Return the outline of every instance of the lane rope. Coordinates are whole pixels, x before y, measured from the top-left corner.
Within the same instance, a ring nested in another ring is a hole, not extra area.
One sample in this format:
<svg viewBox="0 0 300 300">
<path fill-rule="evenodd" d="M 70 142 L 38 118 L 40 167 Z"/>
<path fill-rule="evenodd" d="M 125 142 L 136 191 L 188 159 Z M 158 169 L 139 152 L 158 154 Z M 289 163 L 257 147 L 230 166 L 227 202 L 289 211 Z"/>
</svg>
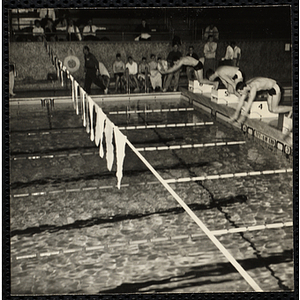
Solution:
<svg viewBox="0 0 300 300">
<path fill-rule="evenodd" d="M 193 239 L 205 236 L 204 233 L 198 233 L 189 235 L 189 234 L 173 236 L 163 237 L 158 237 L 150 239 L 134 240 L 129 240 L 125 242 L 121 242 L 112 244 L 107 244 L 95 246 L 75 248 L 76 249 L 62 249 L 54 251 L 44 252 L 40 252 L 32 254 L 26 255 L 12 255 L 11 260 L 20 260 L 24 259 L 35 258 L 48 257 L 56 255 L 66 254 L 85 251 L 95 251 L 110 248 L 133 245 L 171 241 L 185 240 L 186 239 L 193 240 Z M 233 234 L 243 232 L 264 230 L 271 229 L 278 229 L 286 227 L 292 227 L 294 222 L 290 221 L 288 222 L 269 224 L 264 224 L 260 225 L 237 228 L 218 230 L 211 231 L 211 233 L 217 236 L 228 234 Z M 190 255 L 194 255 L 191 252 Z"/>
<path fill-rule="evenodd" d="M 222 174 L 211 175 L 207 175 L 195 177 L 190 177 L 174 179 L 166 179 L 165 181 L 168 183 L 189 182 L 194 181 L 211 180 L 228 178 L 241 177 L 253 176 L 266 175 L 274 174 L 287 173 L 292 173 L 294 169 L 290 168 L 288 169 L 267 170 L 261 171 L 253 171 L 236 173 Z"/>
<path fill-rule="evenodd" d="M 202 230 L 209 238 L 222 253 L 226 258 L 235 268 L 251 287 L 256 291 L 262 292 L 263 291 L 255 281 L 249 275 L 235 259 L 228 251 L 210 231 L 205 225 L 188 206 L 178 195 L 169 185 L 158 173 L 152 166 L 135 148 L 128 139 L 126 141 L 128 145 L 148 168 L 153 174 L 169 192 L 175 199 L 185 210 L 194 221 Z"/>
<path fill-rule="evenodd" d="M 194 123 L 181 123 L 167 124 L 149 125 L 139 125 L 127 126 L 123 126 L 117 127 L 121 130 L 127 130 L 146 129 L 152 129 L 167 128 L 182 127 L 201 126 L 212 125 L 215 123 L 211 122 L 198 122 Z"/>
<path fill-rule="evenodd" d="M 167 124 L 141 125 L 123 126 L 117 127 L 121 130 L 129 130 L 142 129 L 165 128 L 184 127 L 201 126 L 212 125 L 215 123 L 211 122 L 197 122 L 195 123 L 179 123 Z M 79 128 L 68 130 L 67 128 L 63 130 L 57 130 L 34 132 L 10 132 L 10 134 L 19 135 L 25 135 L 30 136 L 43 135 L 56 134 L 60 134 L 64 133 L 68 134 L 71 132 L 84 132 L 84 128 L 80 129 L 77 129 Z"/>
<path fill-rule="evenodd" d="M 189 182 L 196 181 L 210 180 L 232 178 L 237 177 L 255 176 L 268 175 L 272 175 L 286 173 L 292 173 L 294 169 L 290 168 L 290 169 L 269 170 L 259 171 L 254 171 L 238 173 L 221 174 L 213 175 L 209 175 L 197 177 L 192 177 L 173 179 L 165 179 L 165 182 L 172 184 Z M 44 191 L 31 193 L 13 194 L 10 195 L 11 197 L 16 198 L 45 195 L 61 193 L 80 192 L 84 191 L 97 190 L 97 189 L 102 190 L 117 188 L 117 185 L 107 185 L 105 186 L 100 186 L 88 187 L 72 189 L 65 189 L 49 191 Z M 159 184 L 161 181 L 150 181 L 146 182 L 137 183 L 134 185 L 146 185 Z M 122 189 L 123 188 L 132 186 L 129 184 L 121 184 Z"/>
<path fill-rule="evenodd" d="M 147 147 L 135 148 L 139 151 L 152 151 L 171 150 L 183 149 L 198 148 L 212 147 L 221 146 L 226 146 L 235 145 L 244 144 L 247 142 L 243 141 L 234 141 L 230 142 L 220 142 L 210 143 L 202 144 L 204 143 L 198 144 L 193 144 L 181 145 L 161 146 L 151 147 Z"/>
<path fill-rule="evenodd" d="M 228 142 L 217 142 L 211 143 L 193 144 L 179 145 L 163 146 L 147 147 L 135 148 L 139 151 L 156 151 L 171 150 L 182 149 L 199 148 L 210 147 L 227 146 L 243 144 L 247 143 L 244 141 L 230 141 Z M 88 152 L 75 153 L 61 154 L 49 154 L 45 155 L 25 156 L 20 156 L 14 155 L 10 156 L 10 159 L 15 161 L 18 160 L 22 160 L 29 159 L 27 160 L 44 159 L 66 157 L 78 156 L 85 155 L 99 155 L 99 151 L 97 150 L 98 151 Z"/>
<path fill-rule="evenodd" d="M 172 109 L 163 109 L 141 110 L 137 110 L 119 111 L 113 111 L 108 113 L 108 114 L 113 115 L 125 115 L 129 114 L 146 113 L 155 113 L 172 112 L 190 111 L 194 111 L 194 108 L 174 108 Z"/>
<path fill-rule="evenodd" d="M 58 134 L 68 134 L 72 133 L 85 132 L 84 129 L 84 128 L 79 127 L 81 128 L 65 128 L 62 130 L 41 131 L 32 132 L 22 131 L 12 131 L 8 134 L 13 135 L 25 135 L 30 137 L 33 136 L 43 135 Z"/>
</svg>

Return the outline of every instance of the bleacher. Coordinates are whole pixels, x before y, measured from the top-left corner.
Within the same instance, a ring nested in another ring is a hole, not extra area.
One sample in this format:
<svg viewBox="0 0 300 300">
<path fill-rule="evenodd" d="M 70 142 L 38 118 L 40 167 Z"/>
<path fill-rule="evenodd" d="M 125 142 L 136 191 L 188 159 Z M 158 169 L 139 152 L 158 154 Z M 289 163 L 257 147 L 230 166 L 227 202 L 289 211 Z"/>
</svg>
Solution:
<svg viewBox="0 0 300 300">
<path fill-rule="evenodd" d="M 120 18 L 111 18 L 98 16 L 94 13 L 90 15 L 86 15 L 86 13 L 81 13 L 76 10 L 70 10 L 69 18 L 73 20 L 75 25 L 78 27 L 81 33 L 89 18 L 93 18 L 93 24 L 99 27 L 104 27 L 104 30 L 97 30 L 96 35 L 100 40 L 119 41 L 133 41 L 136 36 L 138 35 L 135 29 L 141 22 L 141 18 L 137 17 L 133 17 L 131 18 L 126 15 Z M 35 20 L 40 19 L 38 10 L 32 9 L 26 12 L 23 10 L 13 10 L 10 15 L 11 27 L 11 41 L 34 41 L 32 34 L 32 28 L 33 30 Z M 151 30 L 151 39 L 157 41 L 164 41 L 172 39 L 172 30 L 168 27 L 168 23 L 161 19 L 156 18 L 149 21 L 149 26 Z M 56 34 L 58 37 L 67 35 L 64 31 L 57 31 Z"/>
</svg>

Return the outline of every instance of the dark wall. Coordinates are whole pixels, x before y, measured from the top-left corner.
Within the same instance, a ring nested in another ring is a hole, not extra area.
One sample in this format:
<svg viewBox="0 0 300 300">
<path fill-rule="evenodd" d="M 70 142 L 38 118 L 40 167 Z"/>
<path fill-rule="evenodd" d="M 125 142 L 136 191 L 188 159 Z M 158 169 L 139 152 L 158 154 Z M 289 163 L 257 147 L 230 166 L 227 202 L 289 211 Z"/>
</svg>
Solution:
<svg viewBox="0 0 300 300">
<path fill-rule="evenodd" d="M 109 72 L 112 72 L 112 65 L 115 59 L 116 53 L 121 53 L 122 59 L 126 63 L 127 58 L 130 54 L 136 62 L 140 62 L 144 55 L 149 59 L 152 53 L 165 59 L 171 49 L 170 42 L 88 42 L 84 43 L 80 42 L 60 42 L 58 43 L 49 43 L 59 59 L 63 61 L 68 55 L 73 54 L 79 58 L 80 62 L 80 69 L 73 74 L 76 79 L 83 80 L 84 74 L 84 65 L 83 46 L 88 45 L 91 51 L 97 58 L 105 64 Z M 291 83 L 292 68 L 291 61 L 291 51 L 285 51 L 285 41 L 260 41 L 236 41 L 242 51 L 242 57 L 240 67 L 244 72 L 248 79 L 258 76 L 270 77 L 284 83 Z M 21 81 L 29 77 L 38 80 L 45 80 L 48 73 L 55 72 L 54 68 L 51 64 L 50 59 L 43 44 L 31 42 L 29 43 L 10 43 L 10 62 L 16 64 L 18 75 L 17 81 Z M 217 59 L 219 60 L 225 55 L 226 45 L 223 41 L 218 44 Z M 204 45 L 203 41 L 193 44 L 199 57 L 203 56 L 203 47 Z M 183 43 L 179 50 L 185 55 L 188 51 L 189 43 Z"/>
</svg>

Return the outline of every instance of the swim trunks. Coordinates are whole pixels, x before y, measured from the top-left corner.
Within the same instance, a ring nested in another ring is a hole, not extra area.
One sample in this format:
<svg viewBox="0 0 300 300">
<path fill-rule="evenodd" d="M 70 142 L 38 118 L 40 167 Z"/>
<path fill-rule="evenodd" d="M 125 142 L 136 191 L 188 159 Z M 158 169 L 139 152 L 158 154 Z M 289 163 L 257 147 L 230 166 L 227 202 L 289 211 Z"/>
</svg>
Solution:
<svg viewBox="0 0 300 300">
<path fill-rule="evenodd" d="M 232 80 L 241 79 L 243 81 L 244 76 L 243 75 L 241 71 L 239 69 L 236 74 L 232 77 Z"/>
<path fill-rule="evenodd" d="M 276 83 L 272 89 L 268 90 L 267 91 L 270 96 L 276 95 L 282 92 L 281 91 L 281 90 L 278 84 Z"/>
<path fill-rule="evenodd" d="M 203 69 L 203 65 L 201 61 L 200 62 L 199 60 L 197 65 L 193 67 L 195 71 L 197 71 Z"/>
<path fill-rule="evenodd" d="M 115 73 L 114 75 L 116 79 L 117 76 L 121 77 L 125 74 L 123 73 L 119 72 L 121 73 Z"/>
</svg>

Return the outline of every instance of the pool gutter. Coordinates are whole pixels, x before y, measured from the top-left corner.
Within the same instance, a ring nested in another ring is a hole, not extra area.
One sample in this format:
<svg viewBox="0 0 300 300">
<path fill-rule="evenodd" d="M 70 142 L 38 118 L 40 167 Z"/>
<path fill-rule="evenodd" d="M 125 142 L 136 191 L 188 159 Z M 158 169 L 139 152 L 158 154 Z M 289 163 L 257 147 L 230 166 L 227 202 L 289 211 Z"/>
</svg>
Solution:
<svg viewBox="0 0 300 300">
<path fill-rule="evenodd" d="M 96 102 L 108 103 L 112 102 L 133 101 L 141 100 L 145 101 L 168 100 L 175 100 L 180 99 L 188 102 L 195 107 L 219 120 L 230 124 L 242 130 L 244 133 L 254 137 L 279 150 L 288 155 L 292 155 L 293 149 L 293 144 L 292 140 L 289 136 L 285 136 L 279 129 L 270 126 L 262 121 L 254 119 L 247 119 L 241 126 L 236 122 L 232 124 L 229 121 L 230 116 L 234 115 L 235 109 L 225 105 L 217 104 L 211 101 L 209 94 L 195 94 L 181 87 L 179 92 L 161 93 L 144 93 L 108 95 L 91 95 L 91 98 Z M 55 103 L 69 103 L 73 102 L 70 96 L 58 96 L 54 97 L 50 96 L 51 97 L 21 98 L 16 98 L 10 99 L 9 104 L 12 105 L 30 105 L 40 103 L 42 99 L 55 99 Z"/>
<path fill-rule="evenodd" d="M 252 119 L 248 119 L 241 125 L 236 122 L 230 123 L 230 116 L 234 115 L 235 109 L 225 105 L 217 104 L 211 101 L 209 94 L 196 94 L 191 92 L 184 88 L 180 88 L 182 95 L 186 97 L 182 99 L 189 99 L 188 101 L 195 107 L 211 115 L 218 120 L 226 122 L 240 129 L 246 134 L 254 137 L 279 150 L 288 155 L 292 155 L 293 149 L 293 144 L 292 140 L 289 136 L 285 136 L 279 129 L 272 127 L 260 120 Z"/>
</svg>

